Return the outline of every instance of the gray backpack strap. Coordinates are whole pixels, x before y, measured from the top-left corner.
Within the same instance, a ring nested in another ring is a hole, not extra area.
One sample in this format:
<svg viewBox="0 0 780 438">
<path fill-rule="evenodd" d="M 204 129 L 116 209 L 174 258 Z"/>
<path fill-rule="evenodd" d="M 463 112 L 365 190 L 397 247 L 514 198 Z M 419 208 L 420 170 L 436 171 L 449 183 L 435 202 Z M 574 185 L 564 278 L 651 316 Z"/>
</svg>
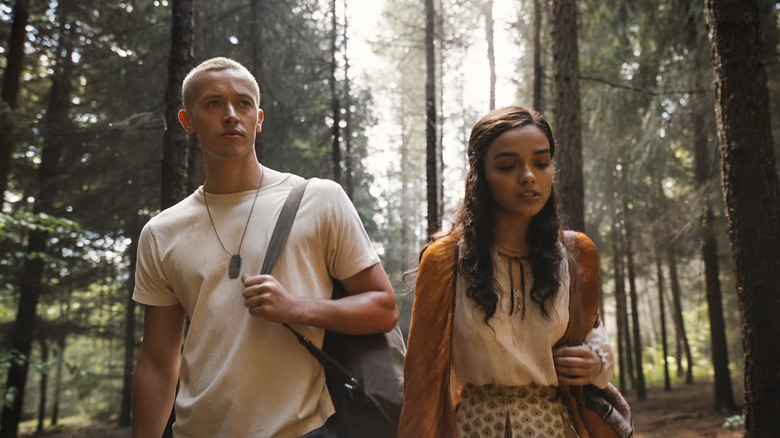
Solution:
<svg viewBox="0 0 780 438">
<path fill-rule="evenodd" d="M 270 274 L 280 254 L 284 247 L 302 199 L 308 181 L 306 179 L 295 184 L 291 190 L 283 206 L 273 231 L 267 252 L 261 270 L 261 274 Z"/>
<path fill-rule="evenodd" d="M 285 245 L 308 181 L 304 180 L 297 183 L 291 190 L 283 206 L 273 232 L 260 274 L 270 274 L 281 252 Z M 359 388 L 358 382 L 347 369 L 342 366 L 339 362 L 316 346 L 313 342 L 301 334 L 289 325 L 285 323 L 281 324 L 291 331 L 296 337 L 299 343 L 303 345 L 326 369 L 334 373 L 341 379 L 348 388 L 353 389 Z"/>
</svg>

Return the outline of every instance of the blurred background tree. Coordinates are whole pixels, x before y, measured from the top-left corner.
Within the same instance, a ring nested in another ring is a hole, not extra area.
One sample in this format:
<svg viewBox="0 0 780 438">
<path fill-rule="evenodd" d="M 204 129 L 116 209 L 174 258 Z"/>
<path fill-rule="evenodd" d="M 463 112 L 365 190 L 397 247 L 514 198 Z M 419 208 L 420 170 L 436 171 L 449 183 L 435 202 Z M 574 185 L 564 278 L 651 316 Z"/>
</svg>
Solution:
<svg viewBox="0 0 780 438">
<path fill-rule="evenodd" d="M 9 370 L 0 383 L 4 409 L 1 436 L 16 436 L 19 421 L 34 421 L 41 429 L 73 415 L 128 424 L 129 383 L 140 338 L 140 312 L 129 298 L 133 287 L 136 240 L 143 224 L 161 209 L 195 189 L 204 179 L 197 143 L 182 136 L 171 150 L 177 157 L 166 165 L 165 134 L 183 135 L 165 114 L 177 106 L 176 75 L 210 56 L 229 56 L 248 66 L 259 79 L 266 120 L 256 146 L 262 163 L 278 170 L 338 180 L 352 198 L 395 286 L 406 330 L 414 295 L 410 291 L 419 251 L 430 233 L 428 203 L 435 199 L 437 220 L 447 229 L 462 197 L 466 144 L 471 126 L 493 106 L 516 104 L 544 109 L 556 133 L 574 131 L 560 138 L 559 150 L 579 147 L 564 139 L 581 137 L 582 164 L 559 163 L 561 173 L 581 165 L 583 194 L 566 190 L 563 198 L 581 202 L 582 218 L 572 217 L 572 226 L 585 229 L 600 248 L 603 277 L 603 315 L 618 353 L 617 383 L 640 397 L 647 385 L 672 388 L 699 379 L 713 379 L 713 409 L 731 411 L 743 402 L 731 393 L 730 381 L 743 373 L 742 327 L 752 323 L 741 314 L 720 180 L 715 86 L 703 1 L 582 1 L 494 0 L 431 0 L 429 25 L 423 0 L 386 0 L 369 5 L 345 0 L 223 0 L 82 2 L 0 0 L 0 66 L 4 80 L 0 113 L 0 176 L 4 185 L 0 227 L 0 369 Z M 766 71 L 769 147 L 775 157 L 780 149 L 779 2 L 756 0 L 759 45 L 751 50 Z M 560 73 L 579 86 L 579 128 L 564 119 L 553 92 Z M 576 50 L 560 44 L 555 4 L 576 12 Z M 174 41 L 178 16 L 193 37 Z M 576 67 L 555 67 L 558 56 L 574 57 Z M 428 155 L 435 161 L 435 178 L 425 176 Z M 165 182 L 176 172 L 180 182 Z M 186 6 L 192 15 L 177 15 Z"/>
</svg>

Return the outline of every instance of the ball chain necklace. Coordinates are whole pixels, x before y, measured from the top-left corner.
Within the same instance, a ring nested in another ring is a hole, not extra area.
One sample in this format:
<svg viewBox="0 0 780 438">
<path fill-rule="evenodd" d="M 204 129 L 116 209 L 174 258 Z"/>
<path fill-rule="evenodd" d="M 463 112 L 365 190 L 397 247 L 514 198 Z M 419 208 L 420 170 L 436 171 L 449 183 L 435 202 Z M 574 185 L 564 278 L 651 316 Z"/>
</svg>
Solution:
<svg viewBox="0 0 780 438">
<path fill-rule="evenodd" d="M 237 252 L 233 255 L 227 250 L 218 233 L 208 206 L 207 197 L 204 189 L 204 201 L 212 227 L 219 242 L 223 249 L 230 257 L 228 272 L 228 276 L 230 279 L 234 279 L 238 277 L 240 273 L 242 260 L 240 253 L 241 249 L 255 205 L 260 189 L 261 189 L 264 177 L 264 169 L 261 174 L 261 179 L 258 187 L 244 228 Z"/>
</svg>

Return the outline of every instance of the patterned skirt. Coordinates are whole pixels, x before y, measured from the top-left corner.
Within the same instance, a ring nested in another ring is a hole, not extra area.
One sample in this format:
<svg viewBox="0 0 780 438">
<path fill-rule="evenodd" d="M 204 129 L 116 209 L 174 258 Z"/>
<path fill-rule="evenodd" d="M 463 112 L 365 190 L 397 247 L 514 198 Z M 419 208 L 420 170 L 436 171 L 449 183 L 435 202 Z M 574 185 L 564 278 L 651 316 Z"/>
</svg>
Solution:
<svg viewBox="0 0 780 438">
<path fill-rule="evenodd" d="M 533 384 L 518 386 L 484 385 L 465 384 L 461 392 L 461 399 L 456 409 L 458 438 L 505 438 L 528 437 L 567 438 L 578 437 L 570 421 L 568 410 L 560 398 L 556 386 L 544 386 Z"/>
</svg>

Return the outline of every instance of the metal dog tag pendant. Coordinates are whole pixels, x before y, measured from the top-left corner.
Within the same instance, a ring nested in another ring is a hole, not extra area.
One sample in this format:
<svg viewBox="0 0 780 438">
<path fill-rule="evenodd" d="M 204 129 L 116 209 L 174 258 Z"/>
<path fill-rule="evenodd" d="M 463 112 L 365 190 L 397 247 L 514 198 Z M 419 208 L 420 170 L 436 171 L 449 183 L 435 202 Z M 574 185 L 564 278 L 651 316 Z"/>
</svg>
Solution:
<svg viewBox="0 0 780 438">
<path fill-rule="evenodd" d="M 240 254 L 236 254 L 231 256 L 229 264 L 229 268 L 228 273 L 229 278 L 234 279 L 238 277 L 240 273 L 241 267 L 241 262 L 242 262 Z"/>
</svg>

